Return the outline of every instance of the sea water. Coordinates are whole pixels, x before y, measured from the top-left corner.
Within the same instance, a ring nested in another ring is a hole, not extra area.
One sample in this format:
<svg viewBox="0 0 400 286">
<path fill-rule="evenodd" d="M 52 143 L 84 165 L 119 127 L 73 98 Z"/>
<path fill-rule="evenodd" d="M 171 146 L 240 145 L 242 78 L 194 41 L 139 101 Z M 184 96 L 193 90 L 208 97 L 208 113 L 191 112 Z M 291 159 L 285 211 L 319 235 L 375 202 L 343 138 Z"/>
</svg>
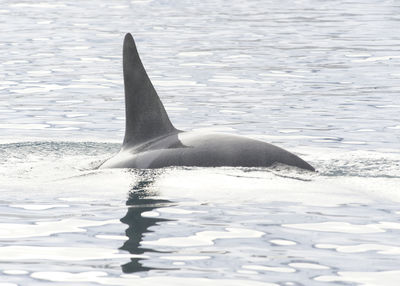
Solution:
<svg viewBox="0 0 400 286">
<path fill-rule="evenodd" d="M 400 116 L 400 35 L 400 7 L 398 1 L 300 1 L 102 1 L 60 1 L 0 1 L 0 285 L 264 285 L 296 286 L 301 285 L 398 285 L 400 274 Z M 172 167 L 159 170 L 96 169 L 101 163 L 119 150 L 124 131 L 124 104 L 121 53 L 123 36 L 130 31 L 135 39 L 143 62 L 175 126 L 184 130 L 210 130 L 244 135 L 272 143 L 297 154 L 317 168 L 316 174 L 275 164 L 272 168 L 216 168 Z"/>
</svg>

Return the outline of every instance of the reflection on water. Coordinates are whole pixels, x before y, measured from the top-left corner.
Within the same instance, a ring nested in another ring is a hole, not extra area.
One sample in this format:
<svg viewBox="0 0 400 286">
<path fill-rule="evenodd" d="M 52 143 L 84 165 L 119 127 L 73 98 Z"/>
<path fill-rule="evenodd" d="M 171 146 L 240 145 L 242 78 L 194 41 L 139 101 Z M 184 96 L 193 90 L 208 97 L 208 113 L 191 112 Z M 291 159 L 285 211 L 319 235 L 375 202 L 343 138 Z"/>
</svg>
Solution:
<svg viewBox="0 0 400 286">
<path fill-rule="evenodd" d="M 171 205 L 172 202 L 162 199 L 151 198 L 156 195 L 150 188 L 154 181 L 159 175 L 158 173 L 144 170 L 146 171 L 139 171 L 139 181 L 132 187 L 126 204 L 128 208 L 127 214 L 120 220 L 129 226 L 125 233 L 128 239 L 120 249 L 125 250 L 132 254 L 142 254 L 146 252 L 157 252 L 156 250 L 141 247 L 141 243 L 145 234 L 152 232 L 151 227 L 161 222 L 170 221 L 167 219 L 143 216 L 143 212 L 148 212 L 154 209 Z M 131 273 L 150 270 L 155 268 L 147 267 L 143 266 L 143 258 L 131 258 L 131 262 L 130 262 L 121 266 L 124 273 Z"/>
</svg>

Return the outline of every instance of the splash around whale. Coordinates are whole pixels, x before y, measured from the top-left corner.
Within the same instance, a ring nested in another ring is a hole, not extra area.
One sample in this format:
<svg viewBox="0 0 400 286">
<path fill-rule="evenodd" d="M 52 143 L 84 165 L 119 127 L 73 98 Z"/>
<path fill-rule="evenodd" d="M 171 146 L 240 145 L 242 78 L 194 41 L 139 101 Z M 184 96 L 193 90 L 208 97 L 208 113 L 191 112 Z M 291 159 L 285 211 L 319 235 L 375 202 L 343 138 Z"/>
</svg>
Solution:
<svg viewBox="0 0 400 286">
<path fill-rule="evenodd" d="M 172 124 L 158 95 L 151 82 L 139 57 L 133 37 L 128 33 L 125 37 L 123 47 L 123 68 L 125 93 L 126 125 L 124 141 L 120 152 L 102 164 L 99 168 L 137 168 L 141 169 L 154 168 L 161 168 L 169 166 L 189 166 L 212 167 L 226 166 L 241 167 L 268 167 L 276 163 L 280 163 L 312 171 L 316 170 L 312 166 L 297 156 L 279 147 L 260 141 L 236 135 L 217 133 L 193 132 L 186 132 L 176 129 Z"/>
</svg>

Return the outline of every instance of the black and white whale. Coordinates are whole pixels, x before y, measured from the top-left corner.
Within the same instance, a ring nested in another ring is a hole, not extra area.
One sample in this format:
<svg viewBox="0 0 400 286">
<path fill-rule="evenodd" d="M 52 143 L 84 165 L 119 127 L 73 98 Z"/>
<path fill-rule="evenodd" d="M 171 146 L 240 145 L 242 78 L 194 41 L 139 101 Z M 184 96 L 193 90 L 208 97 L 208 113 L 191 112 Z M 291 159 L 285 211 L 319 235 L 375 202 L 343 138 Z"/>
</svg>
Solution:
<svg viewBox="0 0 400 286">
<path fill-rule="evenodd" d="M 184 132 L 175 128 L 172 124 L 159 97 L 150 80 L 140 59 L 132 36 L 128 33 L 125 37 L 123 48 L 123 69 L 125 94 L 126 124 L 125 135 L 120 152 L 102 164 L 99 168 L 138 168 L 142 169 L 153 168 L 161 168 L 169 166 L 196 166 L 207 167 L 230 166 L 253 167 L 268 167 L 275 163 L 280 163 L 308 170 L 315 171 L 312 166 L 297 156 L 283 149 L 264 142 L 240 136 L 227 134 L 199 132 Z"/>
</svg>

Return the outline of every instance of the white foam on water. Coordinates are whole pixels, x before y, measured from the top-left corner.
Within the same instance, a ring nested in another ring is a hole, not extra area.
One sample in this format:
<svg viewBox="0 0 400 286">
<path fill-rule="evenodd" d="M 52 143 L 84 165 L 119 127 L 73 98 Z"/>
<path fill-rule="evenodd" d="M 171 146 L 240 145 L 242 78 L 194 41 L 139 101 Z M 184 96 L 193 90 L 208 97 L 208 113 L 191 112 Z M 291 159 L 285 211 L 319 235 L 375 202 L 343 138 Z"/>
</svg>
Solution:
<svg viewBox="0 0 400 286">
<path fill-rule="evenodd" d="M 400 183 L 400 178 L 389 181 L 383 178 L 334 177 L 326 177 L 315 174 L 293 174 L 292 179 L 290 174 L 282 174 L 281 178 L 279 171 L 267 170 L 256 170 L 247 174 L 240 170 L 230 169 L 214 169 L 193 169 L 193 171 L 175 169 L 160 177 L 155 184 L 162 194 L 168 197 L 181 197 L 194 198 L 201 201 L 247 201 L 270 202 L 278 201 L 295 202 L 312 206 L 337 206 L 342 204 L 361 203 L 366 204 L 388 200 L 400 203 L 400 194 L 397 190 L 397 184 Z M 229 179 L 229 186 L 219 183 Z M 250 185 L 252 189 L 250 193 L 246 191 Z M 213 192 L 203 192 L 204 189 L 213 190 Z"/>
</svg>

